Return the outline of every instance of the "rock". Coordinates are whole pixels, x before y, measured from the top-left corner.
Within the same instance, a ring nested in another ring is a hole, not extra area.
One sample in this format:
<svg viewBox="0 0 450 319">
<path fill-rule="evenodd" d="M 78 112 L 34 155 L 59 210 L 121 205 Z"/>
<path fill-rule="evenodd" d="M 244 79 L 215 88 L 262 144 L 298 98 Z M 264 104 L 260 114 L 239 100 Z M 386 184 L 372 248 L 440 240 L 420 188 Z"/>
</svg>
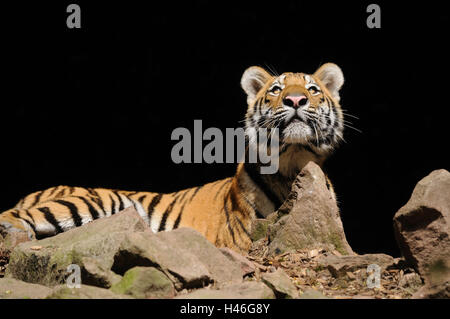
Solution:
<svg viewBox="0 0 450 319">
<path fill-rule="evenodd" d="M 426 295 L 440 295 L 435 291 L 441 286 L 443 290 L 441 294 L 445 294 L 450 283 L 450 172 L 442 169 L 431 172 L 417 184 L 409 200 L 394 216 L 394 228 L 397 241 L 405 260 L 417 270 L 424 280 L 427 286 L 423 288 L 421 294 Z M 425 293 L 426 289 L 430 293 Z"/>
<path fill-rule="evenodd" d="M 121 281 L 111 287 L 111 291 L 120 294 L 132 295 L 135 298 L 173 298 L 175 294 L 175 290 L 172 283 L 165 274 L 153 267 L 134 267 L 125 273 Z"/>
<path fill-rule="evenodd" d="M 52 293 L 46 297 L 49 299 L 131 299 L 131 296 L 121 295 L 117 294 L 107 289 L 91 286 L 83 285 L 79 288 L 69 288 L 65 285 L 61 285 L 54 288 Z"/>
<path fill-rule="evenodd" d="M 409 273 L 402 276 L 399 281 L 398 284 L 400 287 L 405 288 L 417 289 L 423 285 L 422 281 L 420 277 L 417 273 L 413 272 L 414 273 Z"/>
<path fill-rule="evenodd" d="M 26 283 L 15 279 L 9 278 L 0 278 L 0 299 L 40 299 L 45 298 L 52 293 L 52 289 L 45 286 L 34 284 Z"/>
<path fill-rule="evenodd" d="M 87 284 L 105 288 L 111 287 L 114 284 L 120 281 L 123 278 L 110 270 L 111 265 L 110 262 L 105 263 L 100 259 L 93 257 L 81 257 L 82 273 L 82 282 Z"/>
<path fill-rule="evenodd" d="M 232 261 L 197 231 L 185 228 L 172 231 L 154 234 L 144 221 L 134 209 L 130 208 L 109 218 L 100 219 L 88 224 L 55 236 L 38 241 L 23 243 L 17 246 L 12 253 L 6 275 L 23 281 L 51 286 L 65 283 L 66 279 L 70 274 L 66 268 L 72 264 L 80 266 L 81 274 L 81 282 L 86 285 L 109 288 L 121 281 L 121 277 L 126 271 L 136 266 L 155 267 L 165 273 L 168 278 L 180 288 L 194 288 L 203 287 L 211 282 L 221 285 L 229 282 L 236 283 L 242 281 L 242 273 L 240 264 Z"/>
<path fill-rule="evenodd" d="M 412 299 L 449 299 L 450 297 L 450 285 L 448 281 L 446 282 L 440 283 L 435 285 L 431 284 L 428 284 L 419 289 L 416 293 L 413 294 Z"/>
<path fill-rule="evenodd" d="M 298 299 L 329 299 L 329 298 L 319 291 L 313 289 L 309 289 L 299 295 Z"/>
<path fill-rule="evenodd" d="M 13 249 L 20 243 L 29 241 L 30 239 L 26 232 L 16 231 L 9 233 L 3 233 L 3 236 L 0 230 L 0 277 L 3 277 L 6 267 L 9 262 L 10 254 Z"/>
<path fill-rule="evenodd" d="M 394 258 L 388 255 L 382 254 L 367 254 L 363 255 L 343 256 L 336 256 L 332 255 L 321 257 L 317 260 L 319 266 L 327 268 L 334 277 L 339 278 L 345 277 L 347 274 L 347 272 L 353 272 L 359 269 L 366 269 L 371 264 L 375 264 L 379 266 L 381 272 L 394 263 Z"/>
<path fill-rule="evenodd" d="M 394 215 L 394 226 L 396 237 L 405 259 L 411 263 L 421 275 L 425 274 L 431 262 L 441 259 L 445 260 L 450 258 L 450 190 L 450 173 L 445 170 L 436 170 L 431 173 L 420 181 L 416 186 L 409 201 Z"/>
<path fill-rule="evenodd" d="M 196 230 L 188 228 L 180 228 L 169 232 L 160 232 L 155 234 L 150 231 L 128 235 L 126 239 L 122 244 L 117 254 L 113 268 L 115 272 L 120 273 L 124 269 L 130 269 L 130 265 L 151 266 L 155 266 L 166 274 L 175 284 L 176 289 L 180 290 L 184 288 L 196 288 L 203 287 L 212 282 L 220 285 L 231 282 L 236 283 L 242 281 L 242 274 L 240 265 L 231 261 L 216 247 L 212 244 Z"/>
<path fill-rule="evenodd" d="M 187 294 L 177 296 L 176 299 L 274 299 L 275 297 L 273 291 L 262 282 L 246 281 L 241 283 L 224 287 L 221 289 L 215 289 L 207 288 L 199 289 Z"/>
<path fill-rule="evenodd" d="M 449 266 L 443 260 L 439 259 L 427 268 L 427 272 L 424 277 L 425 285 L 418 291 L 413 295 L 413 298 L 440 298 L 450 299 L 450 273 Z"/>
<path fill-rule="evenodd" d="M 291 192 L 288 198 L 277 211 L 279 218 L 275 224 L 269 226 L 269 255 L 277 255 L 289 251 L 300 249 L 325 249 L 329 251 L 336 250 L 345 255 L 354 254 L 347 241 L 344 232 L 337 205 L 335 200 L 327 187 L 325 176 L 319 166 L 313 162 L 309 162 L 302 170 L 294 182 L 292 186 Z"/>
<path fill-rule="evenodd" d="M 12 251 L 19 243 L 30 241 L 30 239 L 27 234 L 26 232 L 10 232 L 12 233 L 8 233 L 4 234 L 4 236 L 0 235 L 0 249 Z"/>
<path fill-rule="evenodd" d="M 17 246 L 11 253 L 6 275 L 23 281 L 51 286 L 65 283 L 66 278 L 71 274 L 67 272 L 67 267 L 73 263 L 81 267 L 81 283 L 108 288 L 117 280 L 117 276 L 110 269 L 114 262 L 114 257 L 120 245 L 127 234 L 144 231 L 149 228 L 145 222 L 133 208 L 129 208 L 111 217 L 96 220 L 83 226 L 42 240 L 23 243 Z M 36 250 L 36 246 L 42 247 Z"/>
<path fill-rule="evenodd" d="M 233 262 L 238 264 L 240 267 L 242 271 L 242 277 L 252 274 L 255 272 L 256 267 L 254 263 L 245 257 L 238 253 L 228 248 L 224 247 L 219 249 L 227 258 Z"/>
<path fill-rule="evenodd" d="M 296 287 L 292 282 L 289 276 L 279 267 L 275 272 L 263 274 L 261 278 L 264 283 L 273 290 L 277 299 L 293 299 L 298 297 L 298 293 Z"/>
</svg>

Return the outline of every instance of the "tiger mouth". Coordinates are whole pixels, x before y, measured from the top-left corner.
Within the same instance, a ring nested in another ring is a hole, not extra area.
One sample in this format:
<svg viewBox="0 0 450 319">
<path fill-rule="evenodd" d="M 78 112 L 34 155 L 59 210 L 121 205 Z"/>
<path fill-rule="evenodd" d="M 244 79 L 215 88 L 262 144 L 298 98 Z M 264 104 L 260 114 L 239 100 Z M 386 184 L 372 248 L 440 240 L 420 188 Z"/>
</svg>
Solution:
<svg viewBox="0 0 450 319">
<path fill-rule="evenodd" d="M 296 114 L 284 124 L 287 125 L 285 126 L 292 124 L 304 122 L 304 120 L 297 114 Z"/>
<path fill-rule="evenodd" d="M 303 122 L 303 120 L 297 116 L 295 117 L 294 117 L 286 124 L 296 123 Z"/>
</svg>

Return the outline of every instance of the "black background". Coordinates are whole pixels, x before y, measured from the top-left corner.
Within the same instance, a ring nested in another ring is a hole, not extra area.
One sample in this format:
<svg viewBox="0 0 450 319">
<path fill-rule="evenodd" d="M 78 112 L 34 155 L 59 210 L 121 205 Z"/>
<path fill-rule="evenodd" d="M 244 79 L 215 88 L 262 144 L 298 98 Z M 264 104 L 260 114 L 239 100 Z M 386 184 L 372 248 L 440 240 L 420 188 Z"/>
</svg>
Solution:
<svg viewBox="0 0 450 319">
<path fill-rule="evenodd" d="M 82 28 L 69 30 L 66 26 L 66 6 L 71 2 L 47 3 L 36 1 L 2 7 L 2 51 L 7 54 L 3 61 L 3 94 L 0 136 L 3 163 L 1 167 L 0 210 L 6 210 L 28 193 L 60 184 L 68 185 L 169 192 L 233 175 L 235 168 L 234 164 L 173 164 L 169 153 L 175 143 L 169 137 L 175 127 L 193 128 L 193 119 L 203 119 L 203 127 L 238 127 L 245 114 L 246 100 L 239 83 L 243 70 L 252 65 L 269 66 L 280 73 L 288 71 L 312 73 L 324 62 L 333 62 L 342 67 L 346 81 L 341 92 L 341 104 L 348 113 L 358 116 L 359 120 L 348 118 L 362 133 L 348 129 L 345 133 L 346 142 L 327 162 L 326 169 L 335 186 L 348 239 L 357 253 L 383 252 L 399 256 L 392 230 L 392 216 L 408 199 L 416 183 L 434 169 L 449 168 L 447 110 L 450 106 L 448 96 L 448 35 L 449 15 L 441 6 L 429 2 L 423 7 L 406 2 L 395 6 L 380 1 L 382 29 L 368 29 L 366 23 L 368 2 L 281 1 L 246 3 L 191 1 L 161 3 L 153 2 L 103 2 L 71 1 L 81 5 Z"/>
</svg>

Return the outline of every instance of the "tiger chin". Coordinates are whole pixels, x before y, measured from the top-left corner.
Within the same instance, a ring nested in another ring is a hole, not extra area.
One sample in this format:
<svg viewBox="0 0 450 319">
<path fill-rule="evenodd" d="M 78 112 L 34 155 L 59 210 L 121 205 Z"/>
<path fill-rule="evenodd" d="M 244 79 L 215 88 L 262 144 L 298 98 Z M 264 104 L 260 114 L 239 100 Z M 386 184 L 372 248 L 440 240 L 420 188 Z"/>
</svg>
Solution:
<svg viewBox="0 0 450 319">
<path fill-rule="evenodd" d="M 321 66 L 314 74 L 296 73 L 271 74 L 262 68 L 255 66 L 248 68 L 242 76 L 241 85 L 247 96 L 248 107 L 245 118 L 246 133 L 259 128 L 278 129 L 280 145 L 279 152 L 279 170 L 273 174 L 260 174 L 261 163 L 240 163 L 234 176 L 203 185 L 171 193 L 144 192 L 65 186 L 59 186 L 36 192 L 21 199 L 15 207 L 0 214 L 0 234 L 16 231 L 25 231 L 31 239 L 38 239 L 58 234 L 100 218 L 108 217 L 132 205 L 154 232 L 171 230 L 182 227 L 194 228 L 218 247 L 229 247 L 237 251 L 246 252 L 252 243 L 250 238 L 252 219 L 263 218 L 278 208 L 287 197 L 296 176 L 310 160 L 321 166 L 343 138 L 343 113 L 339 104 L 339 91 L 344 81 L 343 73 L 337 65 L 328 63 Z M 331 185 L 328 181 L 331 190 L 334 197 Z"/>
</svg>

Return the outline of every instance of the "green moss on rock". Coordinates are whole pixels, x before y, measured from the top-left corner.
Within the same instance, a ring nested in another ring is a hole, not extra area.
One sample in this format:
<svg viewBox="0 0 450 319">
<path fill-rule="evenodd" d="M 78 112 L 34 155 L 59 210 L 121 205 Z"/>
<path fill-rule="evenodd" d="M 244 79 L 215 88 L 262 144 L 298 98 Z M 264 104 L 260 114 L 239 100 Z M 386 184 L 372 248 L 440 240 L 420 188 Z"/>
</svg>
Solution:
<svg viewBox="0 0 450 319">
<path fill-rule="evenodd" d="M 120 282 L 112 286 L 110 290 L 116 293 L 130 295 L 136 298 L 163 298 L 174 297 L 175 291 L 173 284 L 164 273 L 153 267 L 134 267 L 126 272 Z"/>
</svg>

